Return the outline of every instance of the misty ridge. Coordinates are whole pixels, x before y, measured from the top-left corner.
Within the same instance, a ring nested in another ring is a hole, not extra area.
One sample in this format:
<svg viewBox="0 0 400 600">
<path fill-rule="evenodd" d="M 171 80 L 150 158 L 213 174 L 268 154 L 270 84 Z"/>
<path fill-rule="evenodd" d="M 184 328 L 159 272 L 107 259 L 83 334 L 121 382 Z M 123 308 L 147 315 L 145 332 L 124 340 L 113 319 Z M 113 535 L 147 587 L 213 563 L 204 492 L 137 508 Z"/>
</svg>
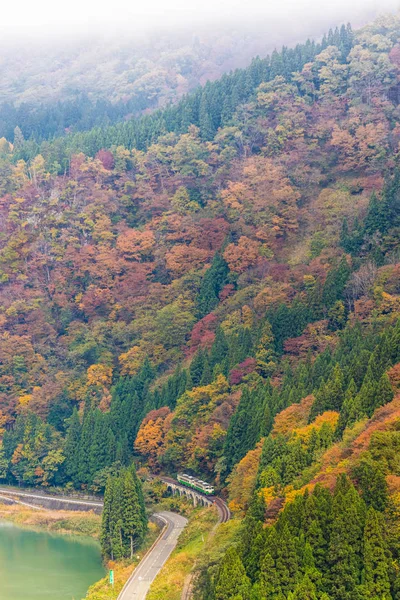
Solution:
<svg viewBox="0 0 400 600">
<path fill-rule="evenodd" d="M 98 127 L 102 127 L 145 114 L 174 103 L 200 86 L 218 79 L 225 73 L 248 66 L 254 57 L 264 58 L 282 46 L 291 47 L 308 39 L 320 40 L 325 32 L 350 21 L 354 27 L 362 26 L 384 10 L 396 11 L 398 1 L 368 2 L 354 2 L 350 8 L 343 2 L 321 5 L 313 0 L 300 3 L 286 0 L 264 7 L 258 2 L 252 2 L 244 8 L 238 3 L 217 2 L 213 7 L 206 2 L 200 6 L 193 3 L 185 7 L 169 2 L 166 9 L 155 2 L 132 15 L 125 2 L 118 3 L 112 16 L 87 5 L 63 20 L 55 13 L 41 19 L 41 12 L 48 6 L 41 2 L 29 28 L 25 30 L 22 20 L 12 36 L 13 27 L 17 26 L 10 11 L 4 15 L 2 40 L 0 44 L 0 136 L 13 142 L 15 127 L 20 128 L 24 139 L 41 140 Z"/>
<path fill-rule="evenodd" d="M 210 2 L 181 4 L 176 0 L 165 7 L 154 0 L 145 8 L 130 9 L 124 0 L 117 2 L 112 13 L 88 3 L 74 12 L 74 0 L 66 16 L 55 13 L 44 16 L 49 4 L 43 0 L 25 28 L 23 19 L 15 20 L 11 9 L 6 9 L 0 29 L 0 101 L 18 105 L 22 103 L 48 103 L 69 100 L 86 93 L 92 100 L 105 99 L 111 102 L 126 101 L 135 94 L 146 94 L 146 107 L 163 106 L 198 86 L 217 79 L 234 68 L 245 68 L 255 56 L 263 57 L 285 45 L 291 47 L 310 38 L 318 40 L 331 28 L 350 22 L 354 28 L 358 28 L 385 11 L 393 12 L 400 8 L 398 0 L 368 1 L 357 0 L 348 7 L 346 1 L 321 3 L 314 0 L 273 2 L 267 6 L 253 0 L 244 7 L 240 3 Z"/>
</svg>

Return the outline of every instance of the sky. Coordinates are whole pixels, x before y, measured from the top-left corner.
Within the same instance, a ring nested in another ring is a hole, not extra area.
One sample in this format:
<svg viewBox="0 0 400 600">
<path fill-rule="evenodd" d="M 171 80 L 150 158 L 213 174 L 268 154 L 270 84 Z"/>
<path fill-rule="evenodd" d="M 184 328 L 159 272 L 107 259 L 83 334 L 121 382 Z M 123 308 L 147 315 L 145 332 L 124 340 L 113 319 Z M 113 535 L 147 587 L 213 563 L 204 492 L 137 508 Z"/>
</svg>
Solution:
<svg viewBox="0 0 400 600">
<path fill-rule="evenodd" d="M 349 21 L 356 24 L 380 12 L 392 12 L 400 9 L 400 0 L 69 0 L 62 2 L 55 0 L 21 0 L 12 2 L 8 1 L 3 4 L 0 16 L 0 34 L 3 40 L 9 38 L 16 40 L 34 37 L 45 38 L 68 34 L 95 33 L 99 31 L 138 30 L 156 26 L 170 27 L 177 25 L 208 23 L 217 24 L 229 20 L 265 23 L 266 28 L 280 26 L 286 22 L 292 25 L 299 21 L 308 20 L 312 23 L 321 24 Z"/>
</svg>

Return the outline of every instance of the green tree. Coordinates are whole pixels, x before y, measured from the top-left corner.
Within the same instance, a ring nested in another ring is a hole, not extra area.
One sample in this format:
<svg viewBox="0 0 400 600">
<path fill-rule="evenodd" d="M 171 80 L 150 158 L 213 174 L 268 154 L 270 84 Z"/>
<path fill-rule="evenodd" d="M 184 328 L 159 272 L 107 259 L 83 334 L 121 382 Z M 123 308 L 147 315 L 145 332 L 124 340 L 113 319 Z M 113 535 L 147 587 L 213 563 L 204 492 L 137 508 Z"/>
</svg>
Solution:
<svg viewBox="0 0 400 600">
<path fill-rule="evenodd" d="M 229 271 L 228 265 L 222 255 L 218 251 L 214 256 L 214 257 L 210 267 L 206 271 L 202 279 L 197 299 L 197 313 L 199 318 L 202 318 L 215 309 L 219 302 L 219 294 L 226 283 Z"/>
<path fill-rule="evenodd" d="M 363 581 L 363 598 L 368 599 L 391 600 L 390 587 L 390 557 L 385 539 L 385 528 L 383 516 L 372 507 L 370 507 L 367 514 L 366 522 L 364 532 L 363 557 L 364 564 Z"/>
<path fill-rule="evenodd" d="M 70 417 L 65 442 L 65 457 L 66 455 L 65 468 L 66 474 L 69 480 L 73 482 L 74 486 L 78 488 L 79 480 L 79 461 L 80 451 L 81 425 L 76 407 Z"/>
<path fill-rule="evenodd" d="M 346 476 L 339 476 L 335 490 L 332 508 L 332 527 L 328 554 L 329 576 L 329 594 L 333 600 L 354 600 L 360 596 L 357 591 L 361 580 L 362 542 L 362 537 L 365 515 L 365 504 L 360 498 L 354 487 L 348 480 Z"/>
<path fill-rule="evenodd" d="M 243 565 L 235 548 L 232 545 L 225 554 L 221 562 L 216 581 L 215 590 L 215 600 L 231 600 L 239 595 L 243 600 L 249 600 L 251 587 L 250 582 L 247 576 Z"/>
</svg>

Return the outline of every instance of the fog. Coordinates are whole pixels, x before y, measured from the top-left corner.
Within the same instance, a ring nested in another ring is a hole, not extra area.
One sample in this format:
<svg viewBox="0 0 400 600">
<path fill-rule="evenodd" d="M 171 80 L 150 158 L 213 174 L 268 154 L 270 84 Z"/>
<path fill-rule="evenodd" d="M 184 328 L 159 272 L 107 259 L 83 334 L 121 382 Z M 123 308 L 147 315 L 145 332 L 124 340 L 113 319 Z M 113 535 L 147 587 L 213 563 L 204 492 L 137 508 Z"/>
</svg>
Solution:
<svg viewBox="0 0 400 600">
<path fill-rule="evenodd" d="M 125 0 L 70 0 L 64 3 L 53 0 L 21 0 L 13 3 L 9 2 L 3 4 L 0 17 L 0 34 L 2 40 L 21 41 L 34 38 L 42 41 L 51 38 L 70 37 L 92 34 L 109 34 L 145 31 L 160 27 L 170 29 L 174 27 L 186 28 L 213 27 L 229 24 L 238 24 L 250 27 L 255 26 L 265 28 L 266 33 L 286 29 L 293 34 L 298 30 L 300 34 L 313 34 L 330 26 L 339 23 L 350 21 L 356 26 L 380 13 L 397 11 L 400 7 L 400 0 L 242 0 Z"/>
</svg>

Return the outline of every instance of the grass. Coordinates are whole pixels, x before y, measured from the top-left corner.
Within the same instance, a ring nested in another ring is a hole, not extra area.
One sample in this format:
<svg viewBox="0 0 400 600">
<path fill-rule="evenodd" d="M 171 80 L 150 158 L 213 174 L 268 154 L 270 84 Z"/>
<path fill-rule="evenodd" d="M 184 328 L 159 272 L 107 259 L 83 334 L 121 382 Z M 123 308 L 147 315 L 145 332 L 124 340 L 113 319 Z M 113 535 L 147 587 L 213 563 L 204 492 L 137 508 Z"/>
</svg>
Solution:
<svg viewBox="0 0 400 600">
<path fill-rule="evenodd" d="M 88 591 L 85 600 L 116 600 L 124 585 L 130 576 L 134 569 L 157 538 L 160 532 L 159 528 L 153 523 L 149 521 L 149 531 L 142 548 L 137 553 L 133 560 L 127 559 L 119 561 L 108 561 L 107 567 L 114 570 L 114 586 L 109 585 L 109 579 L 108 575 L 104 578 L 92 585 Z"/>
<path fill-rule="evenodd" d="M 180 600 L 183 588 L 186 580 L 208 545 L 217 538 L 218 531 L 224 527 L 223 525 L 219 526 L 214 533 L 215 527 L 218 521 L 218 517 L 216 511 L 209 508 L 198 508 L 191 511 L 189 518 L 189 524 L 182 533 L 179 539 L 178 545 L 165 565 L 153 583 L 147 596 L 146 600 Z"/>
<path fill-rule="evenodd" d="M 99 539 L 101 524 L 101 516 L 97 515 L 92 512 L 80 512 L 46 510 L 47 509 L 37 510 L 19 505 L 12 505 L 0 504 L 0 518 L 10 521 L 17 525 L 37 529 L 44 529 L 55 533 L 90 536 L 95 539 Z"/>
</svg>

